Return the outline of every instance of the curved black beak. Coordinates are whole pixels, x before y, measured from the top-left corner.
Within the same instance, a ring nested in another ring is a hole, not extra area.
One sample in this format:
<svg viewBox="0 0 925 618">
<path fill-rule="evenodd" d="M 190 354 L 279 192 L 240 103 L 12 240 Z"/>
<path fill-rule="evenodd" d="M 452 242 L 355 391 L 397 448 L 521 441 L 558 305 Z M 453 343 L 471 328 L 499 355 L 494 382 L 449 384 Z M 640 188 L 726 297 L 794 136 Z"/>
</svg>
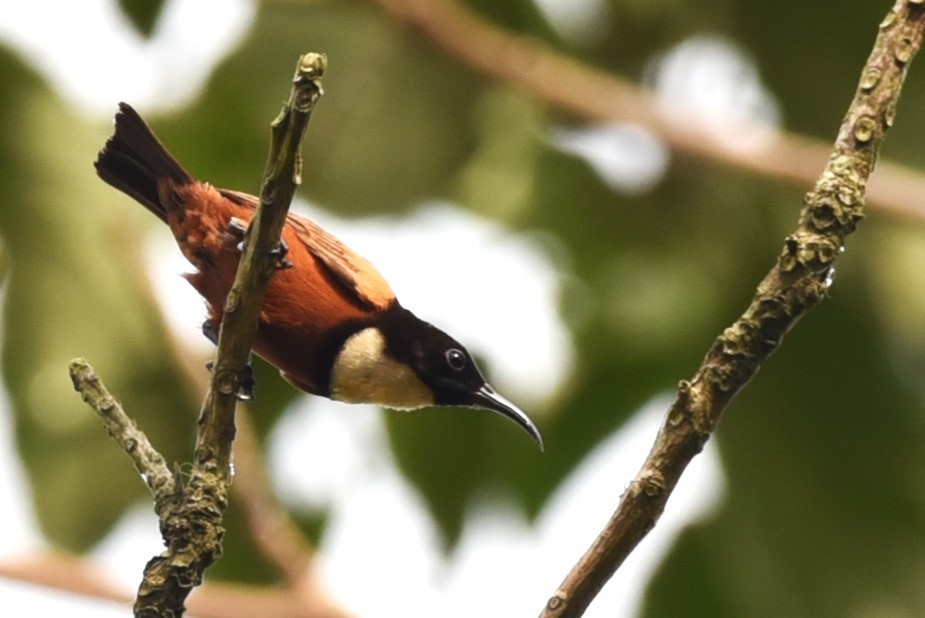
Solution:
<svg viewBox="0 0 925 618">
<path fill-rule="evenodd" d="M 544 447 L 542 437 L 538 429 L 530 418 L 522 411 L 509 401 L 496 392 L 489 384 L 484 384 L 479 390 L 475 392 L 473 405 L 495 412 L 513 421 L 531 436 L 542 452 Z"/>
</svg>

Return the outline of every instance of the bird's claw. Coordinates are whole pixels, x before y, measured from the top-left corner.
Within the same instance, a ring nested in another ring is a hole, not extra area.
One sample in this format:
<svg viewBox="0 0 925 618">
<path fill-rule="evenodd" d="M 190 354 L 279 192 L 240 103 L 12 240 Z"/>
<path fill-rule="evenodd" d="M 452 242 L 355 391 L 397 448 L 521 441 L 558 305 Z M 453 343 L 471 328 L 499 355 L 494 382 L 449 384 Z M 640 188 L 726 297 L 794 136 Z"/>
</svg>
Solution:
<svg viewBox="0 0 925 618">
<path fill-rule="evenodd" d="M 238 384 L 237 389 L 234 395 L 237 400 L 247 402 L 254 401 L 256 397 L 256 378 L 249 360 L 238 375 Z M 214 368 L 214 361 L 207 361 L 206 367 L 211 373 Z"/>
<path fill-rule="evenodd" d="M 256 396 L 256 378 L 250 361 L 248 361 L 239 376 L 239 386 L 235 396 L 239 401 L 243 401 L 250 402 L 255 400 Z"/>
<path fill-rule="evenodd" d="M 239 252 L 243 253 L 245 246 L 248 227 L 243 220 L 236 217 L 231 217 L 228 223 L 227 230 L 234 238 L 239 239 L 235 247 Z"/>
<path fill-rule="evenodd" d="M 248 228 L 244 221 L 236 217 L 230 217 L 227 230 L 236 237 L 243 239 L 246 233 Z"/>
<path fill-rule="evenodd" d="M 256 381 L 253 369 L 249 359 L 247 363 L 238 375 L 237 386 L 235 397 L 241 401 L 251 401 L 255 400 Z M 210 320 L 205 320 L 202 325 L 202 331 L 205 337 L 210 340 L 213 344 L 218 345 L 219 331 L 217 325 Z M 209 361 L 205 364 L 208 371 L 212 372 L 214 368 L 214 361 Z"/>
<path fill-rule="evenodd" d="M 288 254 L 289 248 L 286 242 L 281 238 L 278 245 L 269 252 L 276 260 L 276 268 L 280 270 L 284 270 L 292 268 L 293 266 L 292 262 L 285 257 Z"/>
<path fill-rule="evenodd" d="M 236 245 L 237 250 L 243 253 L 246 243 L 246 235 L 248 228 L 244 221 L 236 217 L 230 217 L 227 230 L 240 241 Z M 270 251 L 270 255 L 276 259 L 276 268 L 280 270 L 285 270 L 293 267 L 292 262 L 286 258 L 289 250 L 287 243 L 280 238 L 278 245 Z"/>
<path fill-rule="evenodd" d="M 207 320 L 202 323 L 201 329 L 204 336 L 217 347 L 219 336 L 219 329 L 215 323 L 210 320 Z"/>
</svg>

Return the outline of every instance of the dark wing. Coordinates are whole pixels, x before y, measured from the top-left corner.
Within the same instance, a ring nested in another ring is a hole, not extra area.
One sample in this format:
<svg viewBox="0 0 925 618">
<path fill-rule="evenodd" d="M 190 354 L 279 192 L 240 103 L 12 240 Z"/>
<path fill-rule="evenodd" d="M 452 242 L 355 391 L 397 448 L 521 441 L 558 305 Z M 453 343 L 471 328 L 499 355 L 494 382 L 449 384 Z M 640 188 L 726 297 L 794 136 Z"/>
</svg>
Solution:
<svg viewBox="0 0 925 618">
<path fill-rule="evenodd" d="M 321 262 L 326 269 L 349 290 L 353 292 L 359 301 L 377 311 L 385 311 L 395 302 L 395 295 L 386 281 L 368 261 L 345 245 L 334 236 L 309 219 L 290 213 L 287 218 L 287 226 L 306 249 Z M 224 196 L 239 204 L 253 208 L 257 207 L 257 198 L 248 194 L 226 190 L 220 190 Z"/>
</svg>

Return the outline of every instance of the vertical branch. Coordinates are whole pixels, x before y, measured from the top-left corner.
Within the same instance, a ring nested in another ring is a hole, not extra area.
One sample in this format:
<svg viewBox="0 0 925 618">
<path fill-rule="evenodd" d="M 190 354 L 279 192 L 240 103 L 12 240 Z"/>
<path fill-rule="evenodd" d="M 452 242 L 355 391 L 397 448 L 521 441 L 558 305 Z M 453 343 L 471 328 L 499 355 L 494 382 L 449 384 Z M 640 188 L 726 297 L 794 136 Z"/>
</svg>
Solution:
<svg viewBox="0 0 925 618">
<path fill-rule="evenodd" d="M 258 317 L 266 288 L 279 263 L 278 250 L 281 234 L 295 190 L 301 181 L 301 141 L 315 105 L 323 93 L 320 82 L 326 63 L 324 56 L 317 54 L 306 54 L 300 58 L 290 99 L 271 125 L 270 151 L 261 187 L 260 204 L 249 228 L 235 281 L 226 299 L 209 391 L 199 419 L 200 431 L 195 451 L 194 465 L 202 472 L 212 468 L 224 482 L 229 481 L 231 450 L 234 434 L 234 410 L 244 378 L 244 373 L 256 334 Z"/>
<path fill-rule="evenodd" d="M 674 401 L 646 459 L 605 528 L 560 585 L 541 612 L 541 618 L 580 617 L 598 592 L 656 523 L 687 464 L 700 452 L 732 398 L 747 384 L 797 321 L 824 298 L 833 276 L 836 257 L 843 251 L 845 240 L 862 218 L 865 189 L 887 129 L 893 124 L 901 88 L 909 63 L 919 50 L 925 29 L 925 0 L 898 0 L 880 25 L 880 31 L 860 79 L 859 86 L 845 116 L 826 167 L 811 191 L 806 195 L 796 230 L 787 239 L 774 267 L 763 280 L 746 312 L 717 338 L 691 381 L 681 381 Z"/>
<path fill-rule="evenodd" d="M 234 417 L 236 404 L 248 377 L 247 362 L 256 335 L 258 318 L 265 290 L 279 262 L 280 237 L 295 190 L 300 181 L 301 164 L 300 145 L 313 109 L 323 93 L 320 81 L 326 67 L 324 55 L 309 53 L 299 59 L 289 100 L 271 126 L 270 152 L 262 182 L 260 204 L 250 226 L 234 283 L 226 300 L 209 390 L 202 407 L 191 475 L 186 487 L 180 486 L 166 508 L 159 509 L 161 531 L 168 549 L 147 563 L 135 605 L 135 616 L 179 616 L 183 614 L 185 600 L 192 588 L 200 584 L 205 570 L 221 556 L 222 517 L 228 502 L 228 490 L 231 479 L 231 452 L 235 431 Z"/>
</svg>

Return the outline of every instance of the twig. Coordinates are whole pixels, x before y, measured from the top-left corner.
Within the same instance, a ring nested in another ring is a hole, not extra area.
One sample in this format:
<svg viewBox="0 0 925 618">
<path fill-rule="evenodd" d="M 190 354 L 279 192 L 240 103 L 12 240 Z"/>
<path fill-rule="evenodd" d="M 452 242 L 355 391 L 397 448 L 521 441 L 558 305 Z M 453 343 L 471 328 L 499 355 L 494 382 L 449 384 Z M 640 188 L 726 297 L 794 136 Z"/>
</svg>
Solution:
<svg viewBox="0 0 925 618">
<path fill-rule="evenodd" d="M 796 230 L 788 237 L 775 265 L 759 285 L 754 299 L 743 315 L 717 338 L 692 380 L 680 382 L 677 395 L 642 467 L 628 487 L 608 524 L 548 601 L 540 618 L 563 618 L 580 616 L 627 556 L 655 524 L 684 469 L 709 438 L 730 400 L 746 385 L 796 322 L 825 297 L 834 271 L 834 263 L 863 214 L 864 191 L 886 131 L 892 125 L 906 69 L 920 47 L 925 26 L 925 0 L 898 0 L 884 21 L 834 145 L 829 162 L 812 191 L 806 195 Z"/>
<path fill-rule="evenodd" d="M 85 359 L 77 358 L 69 362 L 69 370 L 74 389 L 81 393 L 83 399 L 102 419 L 110 436 L 119 443 L 122 448 L 132 460 L 136 469 L 154 496 L 156 508 L 165 506 L 175 494 L 176 481 L 165 460 L 151 444 L 146 436 L 112 396 L 92 368 Z"/>
<path fill-rule="evenodd" d="M 312 542 L 298 526 L 273 489 L 267 472 L 265 454 L 246 405 L 236 411 L 237 430 L 234 445 L 235 477 L 231 487 L 232 497 L 243 516 L 249 534 L 260 555 L 277 569 L 285 581 L 284 588 L 292 598 L 300 600 L 306 612 L 330 618 L 345 618 L 348 614 L 334 603 L 324 589 L 312 564 L 315 554 Z M 191 381 L 205 389 L 208 375 L 201 371 L 202 361 L 185 363 L 184 369 Z M 190 611 L 194 611 L 193 602 L 201 598 L 201 591 L 189 601 Z M 180 341 L 172 341 L 176 345 L 180 345 Z"/>
<path fill-rule="evenodd" d="M 242 406 L 236 412 L 237 429 L 234 444 L 235 478 L 231 487 L 233 499 L 243 513 L 248 531 L 257 549 L 266 560 L 277 568 L 290 588 L 304 588 L 317 594 L 319 599 L 305 595 L 307 604 L 312 606 L 325 605 L 325 594 L 312 576 L 311 563 L 316 553 L 312 542 L 299 527 L 274 490 L 267 471 L 266 455 L 253 424 L 248 406 Z M 203 391 L 207 389 L 210 374 L 200 371 L 205 361 L 196 354 L 190 355 L 179 339 L 170 338 L 187 379 Z"/>
<path fill-rule="evenodd" d="M 259 447 L 245 410 L 239 410 L 236 415 L 240 427 L 235 444 L 236 474 L 232 488 L 244 511 L 250 532 L 258 547 L 286 578 L 287 586 L 279 589 L 242 588 L 208 586 L 200 587 L 195 597 L 189 600 L 190 611 L 203 618 L 214 616 L 288 616 L 310 618 L 344 618 L 348 615 L 328 599 L 312 575 L 310 564 L 314 551 L 270 490 Z M 72 382 L 83 398 L 102 418 L 109 434 L 122 446 L 155 497 L 155 508 L 161 509 L 175 499 L 177 482 L 161 455 L 108 391 L 90 365 L 83 359 L 73 359 L 69 365 Z M 86 559 L 55 553 L 41 553 L 0 561 L 0 577 L 44 585 L 100 599 L 123 603 L 131 598 L 127 593 L 111 585 L 104 572 L 93 567 Z"/>
<path fill-rule="evenodd" d="M 186 485 L 175 483 L 162 458 L 109 396 L 85 362 L 73 361 L 71 367 L 75 385 L 104 418 L 111 434 L 119 440 L 155 493 L 156 509 L 167 550 L 148 561 L 134 607 L 136 617 L 182 616 L 189 591 L 201 583 L 205 570 L 221 556 L 223 530 L 221 524 L 232 476 L 231 455 L 235 431 L 234 414 L 257 329 L 258 317 L 266 288 L 278 265 L 281 233 L 301 172 L 300 144 L 313 109 L 323 93 L 320 82 L 327 64 L 324 55 L 311 53 L 300 57 L 289 101 L 272 124 L 270 151 L 261 187 L 261 202 L 250 225 L 235 281 L 226 299 L 209 390 L 201 410 L 191 475 Z"/>
<path fill-rule="evenodd" d="M 624 79 L 563 55 L 534 40 L 512 34 L 484 19 L 455 0 L 372 0 L 398 20 L 412 26 L 449 54 L 479 73 L 520 88 L 550 106 L 591 122 L 632 122 L 647 128 L 676 150 L 804 187 L 814 182 L 829 153 L 829 145 L 821 141 L 783 131 L 774 132 L 764 148 L 741 149 L 716 134 L 715 124 L 688 110 L 660 105 L 653 94 Z M 925 219 L 925 176 L 912 168 L 884 161 L 867 191 L 868 206 L 896 215 Z M 767 133 L 769 129 L 760 126 L 759 131 Z"/>
<path fill-rule="evenodd" d="M 251 223 L 235 281 L 226 299 L 210 387 L 202 407 L 191 475 L 181 502 L 175 510 L 161 517 L 161 529 L 168 549 L 148 562 L 135 604 L 135 616 L 179 616 L 183 614 L 185 600 L 192 588 L 201 583 L 204 571 L 221 555 L 222 528 L 221 522 L 228 498 L 228 487 L 231 480 L 231 452 L 235 432 L 234 411 L 256 332 L 259 313 L 266 287 L 277 267 L 280 236 L 301 172 L 300 144 L 313 109 L 322 94 L 320 81 L 327 63 L 323 55 L 307 53 L 299 60 L 289 101 L 272 124 L 270 151 L 261 190 L 261 202 Z"/>
<path fill-rule="evenodd" d="M 234 435 L 234 411 L 257 328 L 258 317 L 267 285 L 278 267 L 280 239 L 290 203 L 301 180 L 301 140 L 315 105 L 323 93 L 320 83 L 327 63 L 323 55 L 307 54 L 300 58 L 290 99 L 279 115 L 272 123 L 270 152 L 261 186 L 261 202 L 250 225 L 235 281 L 226 299 L 213 369 L 212 381 L 199 419 L 200 431 L 195 451 L 194 472 L 215 474 L 226 484 L 230 479 L 231 448 Z"/>
</svg>

